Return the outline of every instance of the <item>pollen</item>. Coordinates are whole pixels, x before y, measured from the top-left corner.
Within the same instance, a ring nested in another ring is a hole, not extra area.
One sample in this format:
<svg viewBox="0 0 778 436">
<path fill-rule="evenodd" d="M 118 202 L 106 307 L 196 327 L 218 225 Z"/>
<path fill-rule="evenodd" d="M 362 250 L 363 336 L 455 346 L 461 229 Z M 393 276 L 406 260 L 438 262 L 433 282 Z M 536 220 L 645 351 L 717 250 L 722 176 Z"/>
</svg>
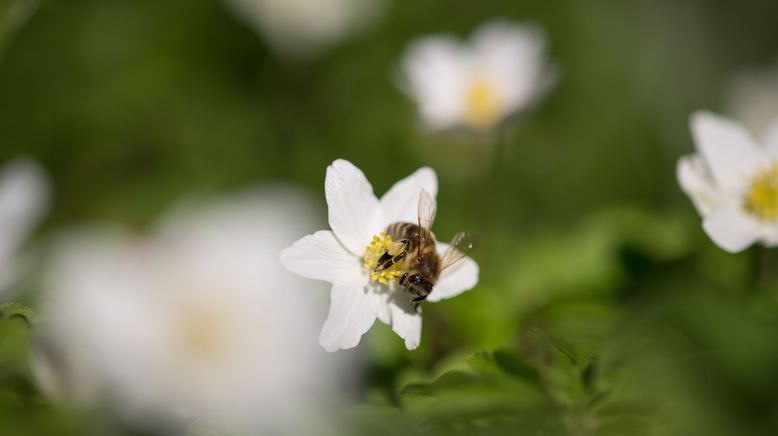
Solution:
<svg viewBox="0 0 778 436">
<path fill-rule="evenodd" d="M 498 95 L 492 83 L 481 75 L 476 75 L 471 81 L 466 91 L 465 98 L 465 112 L 464 117 L 466 122 L 472 126 L 479 129 L 485 129 L 493 126 L 498 120 L 499 113 L 500 109 Z"/>
<path fill-rule="evenodd" d="M 391 267 L 379 272 L 373 271 L 380 257 L 387 252 L 392 241 L 391 237 L 384 232 L 378 235 L 374 235 L 370 243 L 366 246 L 363 266 L 370 271 L 370 279 L 381 284 L 387 284 L 391 281 L 396 281 L 398 277 L 403 274 L 400 264 L 394 264 Z"/>
<path fill-rule="evenodd" d="M 180 348 L 188 358 L 195 359 L 204 363 L 216 363 L 225 359 L 236 349 L 236 344 L 232 343 L 233 338 L 230 333 L 230 320 L 227 314 L 217 307 L 211 307 L 199 301 L 183 305 L 178 322 L 179 333 L 177 337 Z"/>
<path fill-rule="evenodd" d="M 745 209 L 760 219 L 766 221 L 774 221 L 778 220 L 778 163 L 777 163 L 761 169 L 753 179 L 750 189 L 745 197 L 744 206 Z"/>
</svg>

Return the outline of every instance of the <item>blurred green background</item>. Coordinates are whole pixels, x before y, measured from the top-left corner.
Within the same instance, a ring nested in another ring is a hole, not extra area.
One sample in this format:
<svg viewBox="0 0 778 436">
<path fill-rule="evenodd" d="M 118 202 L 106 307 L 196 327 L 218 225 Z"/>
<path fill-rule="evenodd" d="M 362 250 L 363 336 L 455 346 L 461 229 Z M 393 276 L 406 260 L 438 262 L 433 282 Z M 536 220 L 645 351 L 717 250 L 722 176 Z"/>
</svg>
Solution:
<svg viewBox="0 0 778 436">
<path fill-rule="evenodd" d="M 426 305 L 422 347 L 410 353 L 386 326 L 377 326 L 360 345 L 370 352 L 366 380 L 343 417 L 356 434 L 381 434 L 762 435 L 778 433 L 778 253 L 756 249 L 732 256 L 715 247 L 702 232 L 698 216 L 677 185 L 674 168 L 678 157 L 693 150 L 686 120 L 699 107 L 722 111 L 727 81 L 741 68 L 773 65 L 778 57 L 778 3 L 773 0 L 665 0 L 391 1 L 382 21 L 312 60 L 292 61 L 276 56 L 257 33 L 217 0 L 47 0 L 0 1 L 6 30 L 0 68 L 0 163 L 20 154 L 36 157 L 50 173 L 56 198 L 38 238 L 72 223 L 108 219 L 143 228 L 180 196 L 195 191 L 224 192 L 250 184 L 287 180 L 322 194 L 325 167 L 336 158 L 346 158 L 364 170 L 379 194 L 421 165 L 433 166 L 441 177 L 436 233 L 446 239 L 462 228 L 477 228 L 486 238 L 475 256 L 482 269 L 478 288 L 450 301 Z M 425 34 L 446 31 L 465 36 L 479 23 L 496 16 L 537 23 L 546 29 L 552 59 L 563 72 L 558 85 L 540 106 L 494 137 L 471 138 L 431 135 L 420 129 L 412 103 L 394 86 L 399 59 L 409 41 Z M 3 348 L 0 434 L 85 434 L 85 419 L 57 413 L 35 394 L 24 369 L 27 328 L 7 320 L 0 335 Z M 30 4 L 35 9 L 27 22 L 8 21 L 9 11 Z M 327 209 L 321 196 L 321 223 Z M 502 159 L 495 158 L 501 140 Z"/>
</svg>

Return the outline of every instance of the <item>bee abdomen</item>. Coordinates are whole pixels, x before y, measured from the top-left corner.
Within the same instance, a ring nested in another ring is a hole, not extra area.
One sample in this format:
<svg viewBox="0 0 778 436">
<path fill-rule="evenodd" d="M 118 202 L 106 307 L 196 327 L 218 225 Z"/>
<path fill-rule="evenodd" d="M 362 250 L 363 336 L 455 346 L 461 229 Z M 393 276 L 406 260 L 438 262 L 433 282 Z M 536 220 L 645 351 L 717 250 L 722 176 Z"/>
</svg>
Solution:
<svg viewBox="0 0 778 436">
<path fill-rule="evenodd" d="M 394 241 L 409 240 L 408 250 L 412 250 L 417 247 L 419 239 L 419 225 L 407 222 L 396 222 L 391 224 L 387 227 L 386 232 L 392 239 Z"/>
</svg>

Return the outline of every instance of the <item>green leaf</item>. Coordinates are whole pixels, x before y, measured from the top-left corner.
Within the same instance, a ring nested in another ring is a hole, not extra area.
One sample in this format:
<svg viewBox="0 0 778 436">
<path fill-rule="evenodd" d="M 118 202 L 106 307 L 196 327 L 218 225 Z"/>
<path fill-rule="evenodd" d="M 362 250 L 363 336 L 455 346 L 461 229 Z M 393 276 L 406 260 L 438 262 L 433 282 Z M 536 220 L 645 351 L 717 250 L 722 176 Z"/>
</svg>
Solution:
<svg viewBox="0 0 778 436">
<path fill-rule="evenodd" d="M 0 318 L 7 319 L 18 319 L 22 320 L 29 325 L 35 324 L 39 318 L 38 312 L 28 307 L 16 302 L 0 303 Z"/>
<path fill-rule="evenodd" d="M 423 423 L 421 419 L 394 407 L 367 405 L 369 404 L 358 404 L 347 409 L 339 418 L 344 422 L 348 432 L 332 433 L 339 436 L 343 434 L 383 436 L 400 435 L 415 435 L 422 434 L 421 430 Z M 330 433 L 317 432 L 329 436 Z"/>
<path fill-rule="evenodd" d="M 502 349 L 495 350 L 492 355 L 496 364 L 507 373 L 519 378 L 529 379 L 534 381 L 539 378 L 539 374 L 537 370 L 529 364 L 515 351 L 505 348 L 500 348 Z"/>
</svg>

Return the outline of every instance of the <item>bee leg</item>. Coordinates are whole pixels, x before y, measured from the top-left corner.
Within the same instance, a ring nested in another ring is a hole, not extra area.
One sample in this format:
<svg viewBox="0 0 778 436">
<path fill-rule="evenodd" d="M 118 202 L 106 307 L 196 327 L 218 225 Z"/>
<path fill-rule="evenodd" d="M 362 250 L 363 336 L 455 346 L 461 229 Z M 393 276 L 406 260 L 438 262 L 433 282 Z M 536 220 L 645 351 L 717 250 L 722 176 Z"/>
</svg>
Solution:
<svg viewBox="0 0 778 436">
<path fill-rule="evenodd" d="M 409 239 L 405 239 L 390 243 L 388 247 L 387 253 L 391 255 L 391 256 L 395 256 L 399 253 L 406 250 L 406 248 L 410 241 Z"/>
<path fill-rule="evenodd" d="M 407 273 L 406 271 L 400 278 L 398 281 L 399 284 L 403 286 L 404 286 L 405 282 L 407 279 L 409 275 L 408 271 Z"/>
<path fill-rule="evenodd" d="M 391 266 L 391 262 L 389 265 L 384 265 L 389 261 L 393 259 L 394 262 L 398 261 L 407 254 L 405 249 L 410 241 L 409 239 L 404 239 L 394 242 L 390 243 L 388 247 L 386 252 L 377 260 L 376 265 L 375 271 L 380 271 L 385 269 Z M 402 255 L 402 257 L 398 258 L 396 257 Z"/>
<path fill-rule="evenodd" d="M 403 251 L 393 257 L 389 257 L 388 260 L 384 260 L 389 254 L 388 252 L 383 255 L 379 258 L 378 265 L 375 269 L 377 271 L 381 271 L 389 268 L 395 263 L 400 261 L 406 257 L 408 252 Z"/>
<path fill-rule="evenodd" d="M 377 265 L 376 270 L 379 271 L 379 267 L 382 267 L 383 264 L 390 260 L 393 256 L 387 251 L 378 259 L 376 263 Z"/>
<path fill-rule="evenodd" d="M 420 303 L 426 299 L 426 296 L 418 296 L 420 297 L 413 298 L 410 303 L 411 305 L 418 314 L 419 309 L 418 307 Z"/>
<path fill-rule="evenodd" d="M 407 256 L 407 252 L 403 251 L 398 254 L 390 260 L 383 265 L 383 269 L 389 268 L 390 267 L 395 263 L 401 261 Z"/>
</svg>

